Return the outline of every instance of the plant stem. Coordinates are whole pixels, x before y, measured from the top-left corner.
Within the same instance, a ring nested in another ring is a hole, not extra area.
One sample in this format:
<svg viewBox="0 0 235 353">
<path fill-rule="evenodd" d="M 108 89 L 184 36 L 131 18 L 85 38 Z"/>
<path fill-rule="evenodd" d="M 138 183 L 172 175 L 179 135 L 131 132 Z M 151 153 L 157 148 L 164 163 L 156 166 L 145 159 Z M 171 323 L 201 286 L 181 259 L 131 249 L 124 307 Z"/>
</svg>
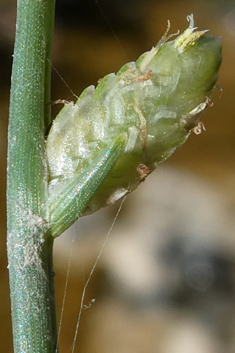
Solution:
<svg viewBox="0 0 235 353">
<path fill-rule="evenodd" d="M 52 256 L 53 240 L 44 236 L 47 228 L 48 212 L 46 207 L 47 193 L 47 164 L 45 158 L 45 132 L 50 120 L 50 108 L 48 104 L 50 100 L 50 59 L 54 20 L 54 0 L 18 0 L 16 34 L 12 75 L 8 140 L 8 167 L 7 190 L 8 232 L 8 254 L 11 300 L 14 349 L 14 353 L 23 352 L 44 353 L 55 352 L 57 343 Z"/>
</svg>

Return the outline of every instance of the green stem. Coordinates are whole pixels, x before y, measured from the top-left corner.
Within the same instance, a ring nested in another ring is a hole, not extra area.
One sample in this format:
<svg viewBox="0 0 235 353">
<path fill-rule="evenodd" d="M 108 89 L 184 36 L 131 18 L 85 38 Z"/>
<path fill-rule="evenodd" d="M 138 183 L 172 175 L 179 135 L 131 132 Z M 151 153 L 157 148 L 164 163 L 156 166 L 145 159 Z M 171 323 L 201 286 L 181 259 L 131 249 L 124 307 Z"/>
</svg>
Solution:
<svg viewBox="0 0 235 353">
<path fill-rule="evenodd" d="M 57 337 L 54 292 L 52 256 L 53 240 L 44 236 L 47 228 L 48 210 L 45 206 L 47 198 L 47 164 L 45 158 L 45 141 L 44 134 L 50 120 L 50 108 L 47 104 L 50 100 L 50 60 L 54 18 L 54 0 L 18 0 L 16 34 L 12 75 L 8 144 L 7 210 L 8 214 L 8 254 L 11 300 L 14 349 L 14 353 L 23 352 L 44 353 L 55 352 Z"/>
</svg>

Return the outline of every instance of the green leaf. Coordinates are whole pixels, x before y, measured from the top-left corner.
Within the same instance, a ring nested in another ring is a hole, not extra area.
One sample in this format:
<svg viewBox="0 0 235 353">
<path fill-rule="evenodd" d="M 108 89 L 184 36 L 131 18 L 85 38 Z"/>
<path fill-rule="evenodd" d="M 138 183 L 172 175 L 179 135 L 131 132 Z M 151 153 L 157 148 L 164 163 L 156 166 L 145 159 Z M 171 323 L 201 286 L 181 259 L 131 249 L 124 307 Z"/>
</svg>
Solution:
<svg viewBox="0 0 235 353">
<path fill-rule="evenodd" d="M 70 226 L 77 219 L 83 214 L 90 201 L 103 181 L 114 165 L 116 161 L 122 152 L 126 141 L 126 136 L 123 134 L 118 137 L 113 145 L 104 152 L 102 151 L 101 155 L 93 161 L 91 165 L 82 173 L 77 173 L 75 177 L 71 180 L 67 180 L 61 185 L 57 186 L 56 192 L 52 196 L 49 202 L 50 214 L 50 234 L 54 237 L 58 236 Z"/>
</svg>

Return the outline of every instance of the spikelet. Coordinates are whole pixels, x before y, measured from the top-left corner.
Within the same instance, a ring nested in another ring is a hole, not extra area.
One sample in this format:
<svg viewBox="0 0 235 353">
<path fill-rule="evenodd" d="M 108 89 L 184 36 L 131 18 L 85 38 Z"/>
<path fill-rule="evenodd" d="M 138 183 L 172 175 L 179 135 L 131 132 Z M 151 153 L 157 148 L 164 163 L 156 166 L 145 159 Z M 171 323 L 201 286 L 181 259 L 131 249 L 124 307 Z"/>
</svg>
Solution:
<svg viewBox="0 0 235 353">
<path fill-rule="evenodd" d="M 85 89 L 75 104 L 71 102 L 65 105 L 55 120 L 47 140 L 47 152 L 50 176 L 50 199 L 54 201 L 60 191 L 77 176 L 86 173 L 87 168 L 95 167 L 94 163 L 104 152 L 109 150 L 119 136 L 123 136 L 124 146 L 114 164 L 83 209 L 78 216 L 93 212 L 106 205 L 113 203 L 136 188 L 156 167 L 160 163 L 167 159 L 188 137 L 190 133 L 199 123 L 199 115 L 207 106 L 216 83 L 221 62 L 221 39 L 206 35 L 207 30 L 199 31 L 194 26 L 193 15 L 188 16 L 189 26 L 185 31 L 173 40 L 169 41 L 171 35 L 165 34 L 155 47 L 140 56 L 139 60 L 124 65 L 116 74 L 112 73 L 101 79 L 97 87 L 91 86 Z"/>
</svg>

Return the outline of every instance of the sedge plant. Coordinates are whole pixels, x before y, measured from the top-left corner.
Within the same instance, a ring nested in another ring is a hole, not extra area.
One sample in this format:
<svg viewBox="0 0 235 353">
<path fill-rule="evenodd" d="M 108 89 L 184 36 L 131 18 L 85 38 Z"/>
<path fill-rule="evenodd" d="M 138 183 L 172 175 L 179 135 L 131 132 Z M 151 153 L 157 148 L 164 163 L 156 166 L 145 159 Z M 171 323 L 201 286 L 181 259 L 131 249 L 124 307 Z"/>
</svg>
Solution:
<svg viewBox="0 0 235 353">
<path fill-rule="evenodd" d="M 201 113 L 210 103 L 212 93 L 216 86 L 221 59 L 221 39 L 207 34 L 207 30 L 198 30 L 194 25 L 193 15 L 188 16 L 189 27 L 181 34 L 170 35 L 168 30 L 158 43 L 149 51 L 140 56 L 137 61 L 126 64 L 115 74 L 109 74 L 99 82 L 97 87 L 91 86 L 84 90 L 76 103 L 66 103 L 52 125 L 47 138 L 45 136 L 50 123 L 50 68 L 54 15 L 54 0 L 18 0 L 16 34 L 12 75 L 8 144 L 7 210 L 8 214 L 8 254 L 14 349 L 15 353 L 23 352 L 46 353 L 57 352 L 57 335 L 54 292 L 53 247 L 54 239 L 58 236 L 80 217 L 93 212 L 104 206 L 114 203 L 138 187 L 154 169 L 186 141 L 192 132 L 198 133 L 203 126 L 199 119 Z"/>
</svg>

